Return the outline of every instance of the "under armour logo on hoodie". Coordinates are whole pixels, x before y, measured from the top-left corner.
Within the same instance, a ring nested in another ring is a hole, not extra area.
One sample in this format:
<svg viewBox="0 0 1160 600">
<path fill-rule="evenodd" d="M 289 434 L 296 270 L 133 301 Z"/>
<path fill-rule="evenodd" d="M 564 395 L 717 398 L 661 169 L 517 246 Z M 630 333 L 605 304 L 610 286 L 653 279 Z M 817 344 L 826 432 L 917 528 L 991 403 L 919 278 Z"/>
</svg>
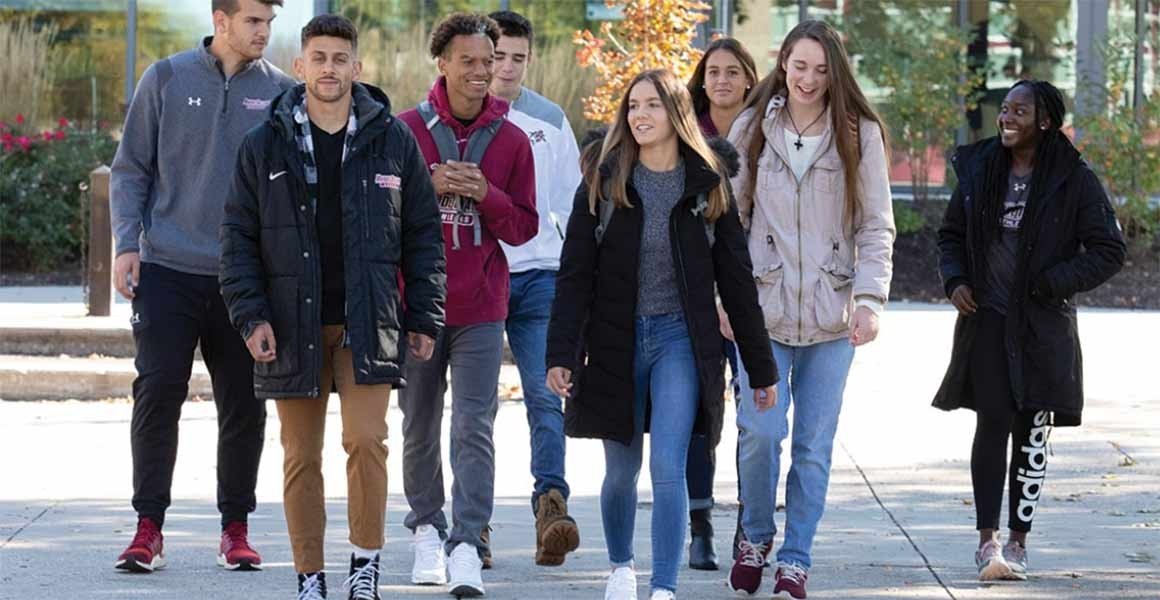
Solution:
<svg viewBox="0 0 1160 600">
<path fill-rule="evenodd" d="M 188 97 L 188 106 L 195 106 L 201 107 L 202 98 L 200 97 L 195 98 L 193 97 Z"/>
</svg>

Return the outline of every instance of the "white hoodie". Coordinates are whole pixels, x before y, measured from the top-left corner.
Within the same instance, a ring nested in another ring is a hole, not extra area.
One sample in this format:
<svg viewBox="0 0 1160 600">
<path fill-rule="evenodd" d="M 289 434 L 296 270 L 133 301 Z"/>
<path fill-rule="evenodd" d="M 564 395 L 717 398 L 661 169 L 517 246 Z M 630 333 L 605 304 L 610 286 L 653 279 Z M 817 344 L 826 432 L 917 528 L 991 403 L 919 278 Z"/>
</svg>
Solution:
<svg viewBox="0 0 1160 600">
<path fill-rule="evenodd" d="M 536 269 L 558 271 L 564 235 L 570 215 L 575 193 L 580 183 L 579 150 L 574 134 L 565 114 L 559 106 L 528 88 L 522 88 L 521 94 L 511 106 L 508 119 L 528 135 L 534 155 L 537 209 L 539 216 L 539 230 L 537 236 L 523 245 L 516 247 L 501 243 L 512 273 L 518 273 Z"/>
</svg>

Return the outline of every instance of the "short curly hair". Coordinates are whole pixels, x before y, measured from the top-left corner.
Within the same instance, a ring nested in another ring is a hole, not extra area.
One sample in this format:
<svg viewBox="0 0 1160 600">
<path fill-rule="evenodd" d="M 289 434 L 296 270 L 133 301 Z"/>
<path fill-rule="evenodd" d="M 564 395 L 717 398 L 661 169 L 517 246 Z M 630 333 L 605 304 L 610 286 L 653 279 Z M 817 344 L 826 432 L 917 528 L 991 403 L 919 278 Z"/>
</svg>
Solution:
<svg viewBox="0 0 1160 600">
<path fill-rule="evenodd" d="M 484 14 L 460 13 L 454 13 L 438 24 L 432 33 L 429 50 L 433 58 L 443 56 L 451 42 L 455 37 L 463 35 L 485 35 L 491 40 L 493 44 L 497 43 L 501 34 L 499 26 L 494 20 Z"/>
</svg>

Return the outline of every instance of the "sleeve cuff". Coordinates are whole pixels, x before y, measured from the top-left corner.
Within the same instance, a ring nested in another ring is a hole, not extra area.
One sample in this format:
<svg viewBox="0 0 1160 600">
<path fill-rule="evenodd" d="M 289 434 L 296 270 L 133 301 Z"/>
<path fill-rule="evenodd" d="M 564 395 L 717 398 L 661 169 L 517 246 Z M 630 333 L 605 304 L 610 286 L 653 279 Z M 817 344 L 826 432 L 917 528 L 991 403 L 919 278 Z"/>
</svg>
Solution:
<svg viewBox="0 0 1160 600">
<path fill-rule="evenodd" d="M 876 315 L 881 316 L 885 309 L 885 304 L 876 298 L 869 296 L 860 296 L 856 298 L 855 304 L 855 308 L 862 307 L 867 307 Z"/>
</svg>

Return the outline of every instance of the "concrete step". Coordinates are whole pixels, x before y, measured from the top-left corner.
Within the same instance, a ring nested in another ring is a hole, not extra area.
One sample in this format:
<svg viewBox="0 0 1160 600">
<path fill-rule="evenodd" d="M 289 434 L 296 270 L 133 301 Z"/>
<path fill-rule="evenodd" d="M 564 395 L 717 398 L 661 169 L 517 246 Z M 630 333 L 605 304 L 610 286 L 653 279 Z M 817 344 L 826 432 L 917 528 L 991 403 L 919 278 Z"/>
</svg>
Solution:
<svg viewBox="0 0 1160 600">
<path fill-rule="evenodd" d="M 127 397 L 131 395 L 132 383 L 136 376 L 133 359 L 104 357 L 36 356 L 0 355 L 0 400 L 54 400 L 75 399 L 92 400 Z M 197 360 L 193 365 L 189 389 L 189 397 L 212 398 L 212 387 L 208 372 L 203 362 Z"/>
<path fill-rule="evenodd" d="M 131 331 L 127 325 L 123 327 L 70 327 L 59 324 L 37 322 L 29 325 L 0 327 L 0 355 L 57 356 L 63 354 L 71 356 L 80 356 L 99 355 L 109 357 L 131 358 L 135 356 L 135 346 Z"/>
<path fill-rule="evenodd" d="M 99 400 L 130 397 L 132 393 L 132 383 L 136 376 L 133 358 L 95 357 L 0 355 L 0 400 Z M 199 360 L 194 362 L 189 385 L 188 398 L 211 399 L 213 394 L 211 381 L 205 364 Z M 504 364 L 501 371 L 498 393 L 501 400 L 517 400 L 523 397 L 518 370 L 514 365 Z"/>
<path fill-rule="evenodd" d="M 0 355 L 55 356 L 65 355 L 79 357 L 94 355 L 118 358 L 134 358 L 136 353 L 130 322 L 133 307 L 119 296 L 108 317 L 88 317 L 82 288 L 76 287 L 0 287 Z M 513 365 L 514 360 L 505 340 L 504 362 Z"/>
</svg>

